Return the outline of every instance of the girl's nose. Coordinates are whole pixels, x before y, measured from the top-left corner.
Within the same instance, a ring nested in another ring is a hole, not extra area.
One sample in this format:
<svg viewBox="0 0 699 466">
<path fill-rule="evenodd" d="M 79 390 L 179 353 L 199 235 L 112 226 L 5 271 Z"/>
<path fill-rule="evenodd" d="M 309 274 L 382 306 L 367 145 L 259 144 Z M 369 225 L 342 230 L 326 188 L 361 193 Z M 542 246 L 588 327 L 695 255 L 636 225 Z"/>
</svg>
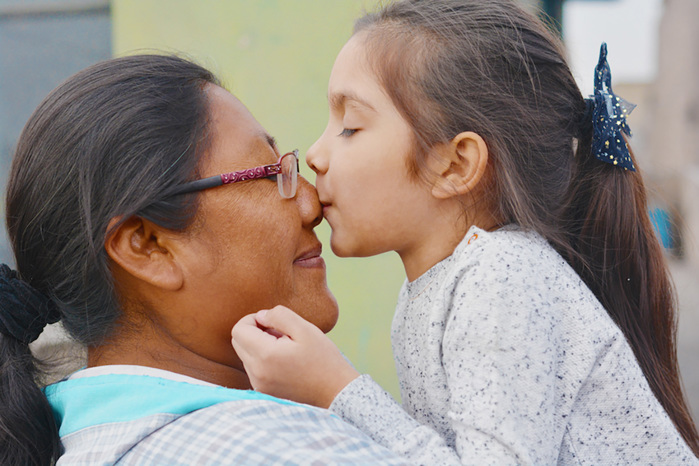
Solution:
<svg viewBox="0 0 699 466">
<path fill-rule="evenodd" d="M 308 150 L 306 153 L 306 162 L 309 167 L 317 174 L 324 174 L 327 170 L 327 157 L 322 156 L 323 152 L 322 143 L 323 136 L 321 136 Z"/>
<path fill-rule="evenodd" d="M 315 187 L 304 178 L 299 175 L 296 197 L 296 201 L 298 205 L 304 227 L 313 228 L 319 224 L 323 218 L 322 207 Z"/>
</svg>

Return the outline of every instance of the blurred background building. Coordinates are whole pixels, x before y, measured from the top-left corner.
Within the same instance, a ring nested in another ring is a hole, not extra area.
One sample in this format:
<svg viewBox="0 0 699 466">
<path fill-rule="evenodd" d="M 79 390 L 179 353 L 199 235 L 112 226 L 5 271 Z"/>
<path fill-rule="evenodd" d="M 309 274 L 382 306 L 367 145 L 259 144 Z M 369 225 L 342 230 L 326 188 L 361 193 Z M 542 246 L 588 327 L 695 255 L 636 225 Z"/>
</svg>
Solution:
<svg viewBox="0 0 699 466">
<path fill-rule="evenodd" d="M 298 147 L 303 154 L 324 128 L 327 116 L 326 85 L 335 56 L 350 35 L 354 18 L 377 4 L 376 0 L 196 0 L 0 0 L 0 183 L 3 191 L 14 145 L 26 119 L 46 94 L 66 77 L 96 61 L 125 54 L 160 51 L 184 54 L 212 69 L 278 140 L 282 150 Z M 529 8 L 549 17 L 564 39 L 573 71 L 585 95 L 592 93 L 592 79 L 601 41 L 608 42 L 615 92 L 639 106 L 631 116 L 632 144 L 651 191 L 650 215 L 656 223 L 659 239 L 667 248 L 680 299 L 680 362 L 696 419 L 699 414 L 699 368 L 694 361 L 699 354 L 699 241 L 695 235 L 699 232 L 699 74 L 699 0 L 519 0 Z M 331 337 L 362 372 L 368 372 L 395 396 L 398 392 L 389 339 L 390 322 L 404 272 L 396 254 L 362 259 L 337 259 L 326 246 L 329 284 L 340 304 L 341 318 Z M 0 261 L 13 263 L 3 227 L 0 231 Z M 329 246 L 329 229 L 325 223 L 318 230 L 324 245 Z M 312 181 L 313 173 L 304 166 L 301 173 Z M 56 347 L 43 345 L 50 354 Z"/>
</svg>

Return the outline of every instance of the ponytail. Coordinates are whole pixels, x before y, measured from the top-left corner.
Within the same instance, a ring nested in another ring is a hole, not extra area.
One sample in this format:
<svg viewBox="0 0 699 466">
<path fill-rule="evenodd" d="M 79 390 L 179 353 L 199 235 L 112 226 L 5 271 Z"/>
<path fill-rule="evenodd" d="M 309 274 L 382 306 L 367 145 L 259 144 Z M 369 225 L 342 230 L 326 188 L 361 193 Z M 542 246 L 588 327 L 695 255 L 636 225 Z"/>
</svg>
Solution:
<svg viewBox="0 0 699 466">
<path fill-rule="evenodd" d="M 631 347 L 651 389 L 695 454 L 699 454 L 699 438 L 683 395 L 676 352 L 676 305 L 673 286 L 660 244 L 650 221 L 644 184 L 640 173 L 636 172 L 635 160 L 625 137 L 631 134 L 625 119 L 634 106 L 613 94 L 610 69 L 607 59 L 607 47 L 603 42 L 595 75 L 595 94 L 585 101 L 585 110 L 579 125 L 581 129 L 566 200 L 562 205 L 561 227 L 567 238 L 558 249 L 592 291 L 624 334 Z"/>
<path fill-rule="evenodd" d="M 568 236 L 567 247 L 557 247 L 595 295 L 624 334 L 631 347 L 651 389 L 683 437 L 695 454 L 699 456 L 699 437 L 683 395 L 676 352 L 676 304 L 674 289 L 660 243 L 652 227 L 648 213 L 645 187 L 640 173 L 622 170 L 610 164 L 601 163 L 591 155 L 591 127 L 587 135 L 581 138 L 575 158 L 576 162 L 562 218 L 562 225 Z"/>
<path fill-rule="evenodd" d="M 43 465 L 55 463 L 61 452 L 61 445 L 56 424 L 48 401 L 36 383 L 37 367 L 27 344 L 12 337 L 0 334 L 0 407 L 0 464 Z"/>
<path fill-rule="evenodd" d="M 56 322 L 60 316 L 59 311 L 50 299 L 19 278 L 18 274 L 2 263 L 0 272 L 0 407 L 0 464 L 44 465 L 54 462 L 60 454 L 61 448 L 57 427 L 48 401 L 36 383 L 38 373 L 36 363 L 28 345 L 38 337 L 46 324 Z"/>
</svg>

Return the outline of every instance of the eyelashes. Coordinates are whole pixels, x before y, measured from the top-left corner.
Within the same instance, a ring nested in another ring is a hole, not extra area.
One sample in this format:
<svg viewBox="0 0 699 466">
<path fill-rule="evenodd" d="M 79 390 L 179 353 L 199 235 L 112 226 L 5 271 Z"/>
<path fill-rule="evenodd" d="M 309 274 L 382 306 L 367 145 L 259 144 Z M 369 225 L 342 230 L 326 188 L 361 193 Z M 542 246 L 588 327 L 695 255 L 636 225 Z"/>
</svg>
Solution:
<svg viewBox="0 0 699 466">
<path fill-rule="evenodd" d="M 349 137 L 356 133 L 359 130 L 355 129 L 350 129 L 346 128 L 337 136 L 345 137 Z"/>
</svg>

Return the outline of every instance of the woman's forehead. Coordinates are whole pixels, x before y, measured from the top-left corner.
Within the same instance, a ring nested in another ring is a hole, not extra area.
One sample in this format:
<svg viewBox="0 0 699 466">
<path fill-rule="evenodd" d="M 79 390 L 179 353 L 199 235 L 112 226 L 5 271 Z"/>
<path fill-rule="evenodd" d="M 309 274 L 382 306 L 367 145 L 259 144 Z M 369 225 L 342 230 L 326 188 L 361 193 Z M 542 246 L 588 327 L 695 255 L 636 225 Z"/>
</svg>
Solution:
<svg viewBox="0 0 699 466">
<path fill-rule="evenodd" d="M 210 147 L 211 153 L 207 165 L 210 170 L 218 170 L 229 171 L 239 168 L 247 168 L 252 163 L 271 163 L 275 161 L 276 153 L 275 141 L 239 100 L 227 91 L 217 86 L 213 86 L 207 92 L 210 101 L 211 127 L 212 138 Z"/>
</svg>

